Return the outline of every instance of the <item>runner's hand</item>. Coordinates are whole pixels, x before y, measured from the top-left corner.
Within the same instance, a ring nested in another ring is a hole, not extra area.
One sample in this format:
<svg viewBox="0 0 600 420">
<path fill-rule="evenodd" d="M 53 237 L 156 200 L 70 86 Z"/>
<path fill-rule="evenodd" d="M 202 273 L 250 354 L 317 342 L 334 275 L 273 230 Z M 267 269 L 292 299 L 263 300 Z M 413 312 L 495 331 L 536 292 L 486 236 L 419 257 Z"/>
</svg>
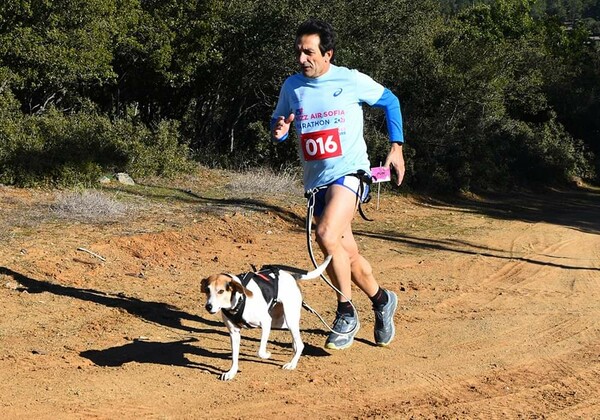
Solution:
<svg viewBox="0 0 600 420">
<path fill-rule="evenodd" d="M 386 159 L 384 167 L 391 167 L 396 175 L 396 180 L 398 187 L 402 182 L 404 177 L 405 171 L 405 164 L 404 160 L 402 147 L 402 143 L 392 143 L 391 149 Z"/>
<path fill-rule="evenodd" d="M 273 127 L 272 134 L 275 139 L 279 140 L 285 136 L 288 132 L 291 124 L 294 120 L 295 116 L 292 112 L 286 119 L 284 116 L 279 116 L 275 123 Z"/>
</svg>

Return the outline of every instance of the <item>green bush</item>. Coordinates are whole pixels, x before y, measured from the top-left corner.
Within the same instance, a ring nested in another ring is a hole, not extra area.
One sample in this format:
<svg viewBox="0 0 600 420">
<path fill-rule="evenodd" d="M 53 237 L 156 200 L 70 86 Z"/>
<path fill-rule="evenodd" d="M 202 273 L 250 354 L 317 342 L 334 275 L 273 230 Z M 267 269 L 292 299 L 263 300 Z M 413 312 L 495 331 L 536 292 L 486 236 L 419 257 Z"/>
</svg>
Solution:
<svg viewBox="0 0 600 420">
<path fill-rule="evenodd" d="M 119 145 L 127 157 L 127 162 L 123 169 L 135 177 L 139 177 L 155 175 L 170 177 L 179 173 L 191 170 L 192 166 L 187 145 L 181 141 L 179 130 L 179 123 L 175 121 L 161 121 L 154 131 L 142 125 L 136 124 L 123 120 L 115 124 L 116 136 L 115 143 Z"/>
<path fill-rule="evenodd" d="M 22 186 L 89 186 L 95 183 L 102 174 L 117 172 L 128 172 L 133 176 L 161 175 L 168 176 L 191 168 L 187 146 L 181 143 L 177 123 L 166 121 L 160 122 L 154 131 L 142 124 L 131 120 L 119 120 L 113 123 L 108 118 L 89 111 L 65 115 L 54 109 L 40 116 L 24 115 L 11 111 L 10 106 L 4 106 L 0 112 L 0 183 Z"/>
</svg>

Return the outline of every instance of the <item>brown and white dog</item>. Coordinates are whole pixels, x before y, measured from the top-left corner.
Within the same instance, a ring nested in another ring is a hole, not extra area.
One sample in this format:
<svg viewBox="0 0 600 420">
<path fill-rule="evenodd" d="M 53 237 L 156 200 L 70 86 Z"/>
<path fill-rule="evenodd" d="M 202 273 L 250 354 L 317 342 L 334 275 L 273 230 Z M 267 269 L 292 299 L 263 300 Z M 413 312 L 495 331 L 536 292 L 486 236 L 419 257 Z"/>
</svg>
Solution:
<svg viewBox="0 0 600 420">
<path fill-rule="evenodd" d="M 220 380 L 232 380 L 238 371 L 241 329 L 261 327 L 262 331 L 258 355 L 261 359 L 268 359 L 272 355 L 267 350 L 267 343 L 271 328 L 288 328 L 292 336 L 294 355 L 290 362 L 283 364 L 282 369 L 295 370 L 304 347 L 300 334 L 300 322 L 302 303 L 301 291 L 296 282 L 300 280 L 307 280 L 319 277 L 332 259 L 329 255 L 322 264 L 313 271 L 309 272 L 278 265 L 267 266 L 255 273 L 251 272 L 238 275 L 226 274 L 215 274 L 201 280 L 201 290 L 207 297 L 205 308 L 211 315 L 221 311 L 223 321 L 229 331 L 232 350 L 232 367 L 220 376 Z"/>
</svg>

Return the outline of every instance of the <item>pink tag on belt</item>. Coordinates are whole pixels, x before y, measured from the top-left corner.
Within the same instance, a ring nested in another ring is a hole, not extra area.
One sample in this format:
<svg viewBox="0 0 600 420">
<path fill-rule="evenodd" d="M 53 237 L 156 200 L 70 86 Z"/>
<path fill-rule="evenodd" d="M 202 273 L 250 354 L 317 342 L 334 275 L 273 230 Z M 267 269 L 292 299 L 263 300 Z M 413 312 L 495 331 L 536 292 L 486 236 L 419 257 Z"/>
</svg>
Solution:
<svg viewBox="0 0 600 420">
<path fill-rule="evenodd" d="M 389 166 L 388 168 L 381 166 L 379 167 L 375 167 L 371 168 L 371 175 L 374 183 L 384 182 L 392 180 L 391 179 L 391 175 Z"/>
</svg>

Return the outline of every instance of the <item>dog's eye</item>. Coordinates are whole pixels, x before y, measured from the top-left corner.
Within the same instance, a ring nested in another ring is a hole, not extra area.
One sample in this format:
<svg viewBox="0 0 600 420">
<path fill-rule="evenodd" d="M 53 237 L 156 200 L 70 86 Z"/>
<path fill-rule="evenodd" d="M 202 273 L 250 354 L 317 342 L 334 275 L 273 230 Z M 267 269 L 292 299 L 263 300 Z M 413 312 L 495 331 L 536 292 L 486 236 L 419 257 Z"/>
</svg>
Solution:
<svg viewBox="0 0 600 420">
<path fill-rule="evenodd" d="M 218 291 L 218 294 L 222 294 L 226 291 L 224 290 L 222 290 L 222 289 Z"/>
</svg>

